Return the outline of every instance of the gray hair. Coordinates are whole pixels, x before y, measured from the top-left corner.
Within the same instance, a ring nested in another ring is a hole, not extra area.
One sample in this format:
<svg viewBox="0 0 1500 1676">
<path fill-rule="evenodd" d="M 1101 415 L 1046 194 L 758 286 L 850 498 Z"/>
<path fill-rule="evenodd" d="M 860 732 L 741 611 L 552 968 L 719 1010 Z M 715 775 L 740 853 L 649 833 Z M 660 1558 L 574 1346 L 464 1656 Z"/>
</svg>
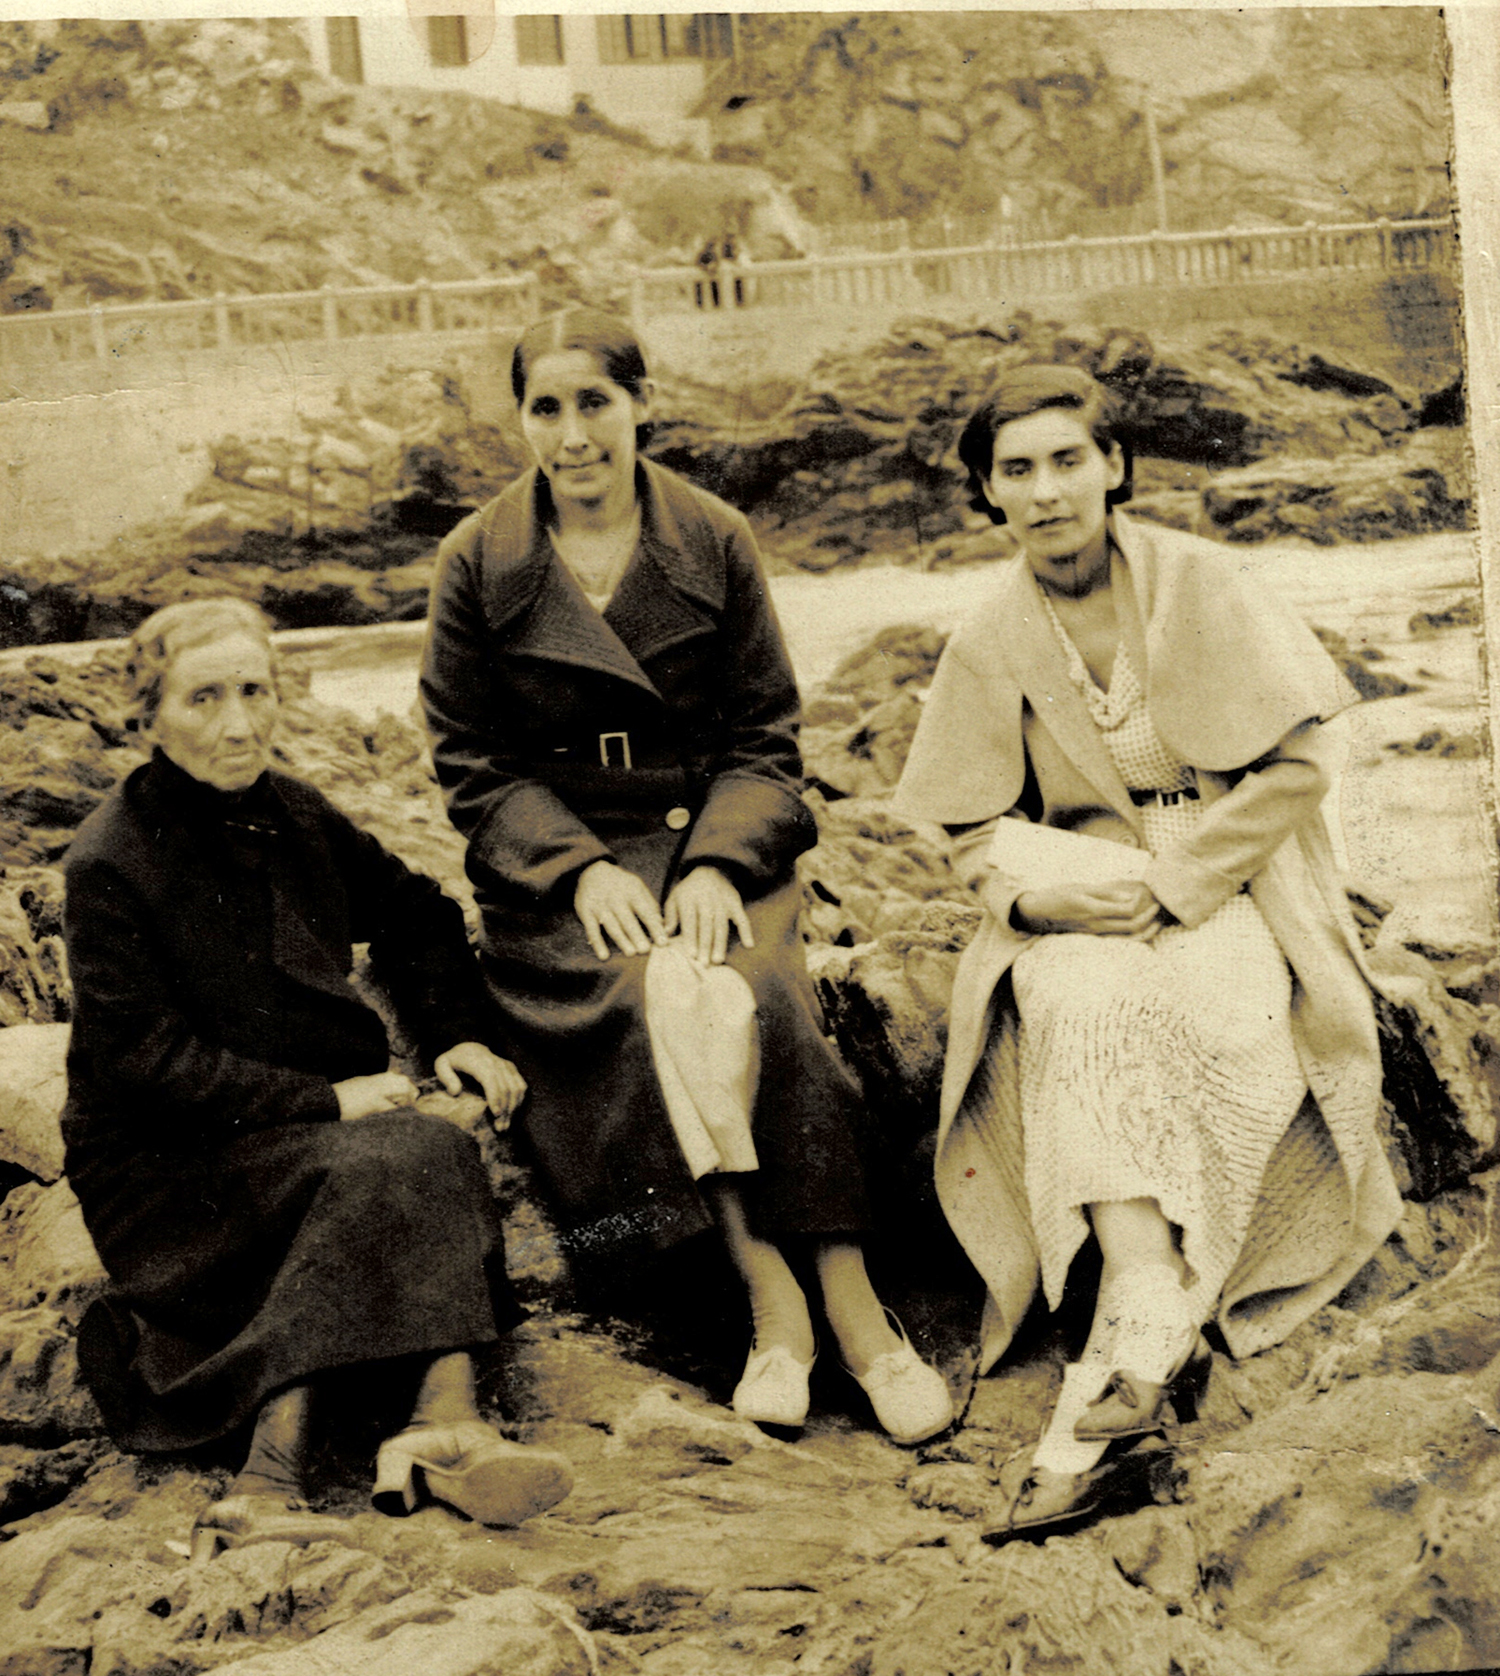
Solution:
<svg viewBox="0 0 1500 1676">
<path fill-rule="evenodd" d="M 159 711 L 165 677 L 173 661 L 181 652 L 241 631 L 260 639 L 271 652 L 271 623 L 258 606 L 242 598 L 225 596 L 177 602 L 157 610 L 137 627 L 131 639 L 125 668 L 133 726 L 150 727 Z"/>
</svg>

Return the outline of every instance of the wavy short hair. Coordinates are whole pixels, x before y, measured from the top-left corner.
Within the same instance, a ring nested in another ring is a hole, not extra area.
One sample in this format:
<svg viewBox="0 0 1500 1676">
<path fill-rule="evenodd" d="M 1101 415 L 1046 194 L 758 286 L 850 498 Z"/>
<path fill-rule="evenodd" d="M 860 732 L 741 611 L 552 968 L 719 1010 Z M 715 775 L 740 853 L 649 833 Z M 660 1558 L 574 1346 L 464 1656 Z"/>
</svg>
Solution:
<svg viewBox="0 0 1500 1676">
<path fill-rule="evenodd" d="M 637 401 L 645 401 L 649 376 L 644 351 L 635 331 L 623 318 L 603 310 L 583 307 L 562 310 L 534 323 L 523 332 L 512 353 L 510 373 L 512 391 L 518 406 L 523 405 L 530 374 L 537 361 L 549 354 L 575 350 L 590 354 L 608 379 L 626 390 Z M 652 432 L 649 423 L 636 426 L 637 447 L 643 447 Z"/>
<path fill-rule="evenodd" d="M 131 639 L 125 667 L 131 725 L 136 730 L 150 726 L 158 714 L 166 675 L 178 654 L 237 632 L 247 632 L 259 638 L 274 655 L 271 622 L 254 603 L 238 597 L 217 597 L 178 602 L 159 609 L 138 626 Z"/>
<path fill-rule="evenodd" d="M 995 439 L 1005 424 L 1052 408 L 1077 414 L 1102 453 L 1119 443 L 1125 467 L 1120 487 L 1105 493 L 1106 506 L 1127 502 L 1133 491 L 1133 454 L 1128 440 L 1120 434 L 1122 415 L 1120 398 L 1079 367 L 1047 363 L 1015 366 L 1002 374 L 965 425 L 958 444 L 959 459 L 966 469 L 970 505 L 997 525 L 1005 523 L 1004 513 L 990 504 L 983 486 L 993 471 Z"/>
</svg>

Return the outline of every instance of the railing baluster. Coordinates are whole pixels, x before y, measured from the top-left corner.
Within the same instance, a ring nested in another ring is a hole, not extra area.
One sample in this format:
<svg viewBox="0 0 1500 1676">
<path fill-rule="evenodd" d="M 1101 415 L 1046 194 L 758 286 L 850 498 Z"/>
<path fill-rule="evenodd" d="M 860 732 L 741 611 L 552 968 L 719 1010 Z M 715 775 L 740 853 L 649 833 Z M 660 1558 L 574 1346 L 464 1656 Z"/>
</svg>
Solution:
<svg viewBox="0 0 1500 1676">
<path fill-rule="evenodd" d="M 722 267 L 725 308 L 733 308 L 735 279 L 743 285 L 741 307 L 853 307 L 915 302 L 925 295 L 1001 296 L 1022 303 L 1099 286 L 1238 283 L 1299 271 L 1445 269 L 1453 260 L 1452 226 L 1439 219 L 1394 222 L 1384 217 L 1375 222 L 1328 225 L 1310 221 L 1295 229 L 1229 229 L 1199 234 L 1150 233 L 1109 238 L 1019 239 L 996 243 L 992 223 L 954 225 L 954 236 L 982 235 L 983 244 L 925 248 L 904 221 L 881 225 L 882 253 L 836 255 Z M 46 315 L 0 317 L 0 354 L 8 362 L 51 354 L 56 360 L 96 359 L 200 346 L 224 353 L 239 344 L 488 330 L 538 317 L 540 280 L 528 274 L 498 279 L 350 289 L 328 286 L 313 292 L 227 296 L 222 292 L 191 301 L 49 311 Z M 692 310 L 699 269 L 636 270 L 629 279 L 629 314 L 638 325 L 657 314 Z"/>
</svg>

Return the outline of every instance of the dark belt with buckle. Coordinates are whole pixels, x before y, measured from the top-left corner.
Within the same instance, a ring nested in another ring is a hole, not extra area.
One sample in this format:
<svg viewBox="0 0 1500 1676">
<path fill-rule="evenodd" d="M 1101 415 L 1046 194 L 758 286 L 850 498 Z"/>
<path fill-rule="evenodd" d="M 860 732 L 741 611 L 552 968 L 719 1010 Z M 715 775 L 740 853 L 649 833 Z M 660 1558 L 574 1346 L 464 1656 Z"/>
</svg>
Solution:
<svg viewBox="0 0 1500 1676">
<path fill-rule="evenodd" d="M 1156 804 L 1165 807 L 1175 806 L 1182 801 L 1198 801 L 1201 795 L 1195 786 L 1184 786 L 1178 789 L 1168 790 L 1129 788 L 1129 795 L 1133 804 L 1138 807 Z"/>
<path fill-rule="evenodd" d="M 629 769 L 633 767 L 629 736 L 626 731 L 602 733 L 598 736 L 599 758 L 601 765 L 607 767 L 618 767 Z"/>
</svg>

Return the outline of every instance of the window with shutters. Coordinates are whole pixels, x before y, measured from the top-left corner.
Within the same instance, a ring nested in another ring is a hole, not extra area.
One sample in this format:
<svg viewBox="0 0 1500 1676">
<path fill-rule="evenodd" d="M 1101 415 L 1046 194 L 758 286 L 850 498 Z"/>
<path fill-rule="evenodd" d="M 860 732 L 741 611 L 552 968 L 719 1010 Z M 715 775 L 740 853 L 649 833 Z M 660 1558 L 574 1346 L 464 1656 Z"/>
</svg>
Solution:
<svg viewBox="0 0 1500 1676">
<path fill-rule="evenodd" d="M 560 65 L 564 63 L 564 57 L 560 15 L 532 15 L 515 17 L 517 62 L 522 65 Z"/>
<path fill-rule="evenodd" d="M 620 64 L 630 60 L 629 40 L 626 18 L 619 15 L 599 15 L 596 20 L 597 43 L 600 61 L 606 64 Z"/>
<path fill-rule="evenodd" d="M 632 61 L 656 61 L 664 58 L 664 18 L 660 16 L 628 15 L 625 20 L 629 44 L 629 56 Z"/>
<path fill-rule="evenodd" d="M 732 14 L 701 14 L 696 18 L 701 54 L 706 59 L 726 59 L 734 56 L 734 32 Z"/>
<path fill-rule="evenodd" d="M 665 56 L 669 58 L 692 58 L 702 56 L 700 22 L 699 17 L 693 14 L 669 14 L 661 17 L 660 21 Z"/>
<path fill-rule="evenodd" d="M 685 14 L 647 15 L 599 16 L 596 21 L 600 61 L 611 64 L 690 58 L 725 58 L 733 56 L 733 29 L 730 14 Z"/>
<path fill-rule="evenodd" d="M 325 21 L 330 73 L 335 78 L 348 83 L 362 84 L 364 79 L 358 17 L 328 17 Z"/>
<path fill-rule="evenodd" d="M 434 67 L 463 67 L 469 62 L 466 20 L 463 15 L 443 17 L 435 16 L 427 18 L 428 45 L 430 61 Z"/>
</svg>

